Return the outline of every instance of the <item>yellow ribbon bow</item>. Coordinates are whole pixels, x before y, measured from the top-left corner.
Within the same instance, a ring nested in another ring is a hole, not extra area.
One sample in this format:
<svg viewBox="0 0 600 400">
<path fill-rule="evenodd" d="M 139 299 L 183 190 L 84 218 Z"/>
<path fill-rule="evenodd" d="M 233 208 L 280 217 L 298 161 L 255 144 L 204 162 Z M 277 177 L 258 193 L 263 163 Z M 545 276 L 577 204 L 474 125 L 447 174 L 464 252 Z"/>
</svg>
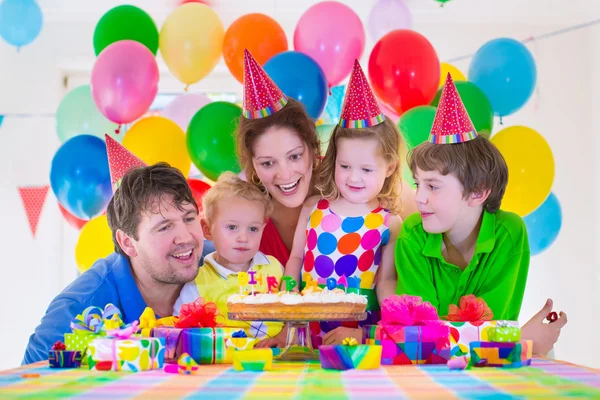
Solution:
<svg viewBox="0 0 600 400">
<path fill-rule="evenodd" d="M 151 329 L 163 326 L 174 326 L 174 325 L 178 317 L 172 316 L 156 319 L 156 316 L 152 308 L 146 307 L 139 319 L 139 324 L 138 328 L 141 330 L 142 336 L 149 337 Z"/>
<path fill-rule="evenodd" d="M 346 346 L 357 346 L 358 344 L 357 340 L 355 338 L 351 337 L 347 337 L 343 340 L 342 344 Z"/>
</svg>

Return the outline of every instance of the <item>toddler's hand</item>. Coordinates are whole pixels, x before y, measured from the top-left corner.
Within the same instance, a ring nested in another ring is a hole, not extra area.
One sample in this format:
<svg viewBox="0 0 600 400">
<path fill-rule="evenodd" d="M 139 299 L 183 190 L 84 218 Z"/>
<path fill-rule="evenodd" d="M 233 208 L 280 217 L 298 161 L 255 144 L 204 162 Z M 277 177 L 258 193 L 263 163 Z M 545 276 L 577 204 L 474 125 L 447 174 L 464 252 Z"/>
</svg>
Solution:
<svg viewBox="0 0 600 400">
<path fill-rule="evenodd" d="M 337 327 L 331 331 L 326 334 L 323 338 L 323 345 L 337 345 L 342 344 L 343 340 L 348 337 L 352 337 L 357 340 L 358 344 L 362 344 L 362 339 L 363 333 L 361 328 Z"/>
<path fill-rule="evenodd" d="M 558 319 L 550 323 L 544 323 L 545 319 L 552 313 L 553 302 L 552 299 L 548 299 L 544 307 L 525 324 L 521 330 L 521 336 L 523 340 L 533 340 L 533 355 L 538 356 L 546 356 L 558 339 L 562 328 L 567 322 L 567 315 L 561 311 Z"/>
</svg>

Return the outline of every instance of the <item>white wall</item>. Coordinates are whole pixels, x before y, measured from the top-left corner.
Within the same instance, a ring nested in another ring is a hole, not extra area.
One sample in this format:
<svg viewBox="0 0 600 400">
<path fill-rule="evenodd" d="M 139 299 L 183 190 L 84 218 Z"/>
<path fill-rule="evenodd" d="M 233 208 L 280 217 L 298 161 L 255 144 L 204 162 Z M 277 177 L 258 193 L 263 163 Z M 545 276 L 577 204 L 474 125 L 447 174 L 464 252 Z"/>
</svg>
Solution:
<svg viewBox="0 0 600 400">
<path fill-rule="evenodd" d="M 563 228 L 555 245 L 532 261 L 522 314 L 523 322 L 540 308 L 547 297 L 552 297 L 557 307 L 569 313 L 569 322 L 556 348 L 557 358 L 599 367 L 599 351 L 592 345 L 593 333 L 600 327 L 598 321 L 600 299 L 597 293 L 600 280 L 598 265 L 600 250 L 596 250 L 600 217 L 596 207 L 599 190 L 600 161 L 593 162 L 600 153 L 600 142 L 594 129 L 594 111 L 600 108 L 600 80 L 593 74 L 600 69 L 600 28 L 594 27 L 529 45 L 538 65 L 538 90 L 529 103 L 515 115 L 504 119 L 505 126 L 523 124 L 538 130 L 548 141 L 554 153 L 556 165 L 556 176 L 553 190 L 559 198 L 563 211 Z M 20 363 L 29 335 L 37 324 L 51 299 L 76 276 L 73 252 L 78 232 L 63 221 L 53 194 L 49 192 L 38 227 L 37 238 L 32 239 L 17 190 L 18 186 L 48 184 L 51 159 L 59 145 L 52 117 L 23 118 L 6 117 L 0 131 L 0 170 L 2 174 L 0 181 L 0 219 L 3 262 L 0 268 L 0 312 L 11 327 L 4 325 L 0 336 L 5 344 L 0 361 L 0 369 L 14 367 Z M 40 36 L 18 54 L 4 42 L 0 42 L 0 114 L 28 113 L 53 114 L 65 92 L 62 82 L 63 75 L 71 76 L 70 85 L 86 81 L 93 61 L 92 37 L 94 26 L 93 19 L 64 18 L 56 8 L 52 8 Z M 505 10 L 494 23 L 494 10 L 489 9 L 489 16 L 481 23 L 451 18 L 437 10 L 414 14 L 415 28 L 429 38 L 443 60 L 473 52 L 487 40 L 506 35 L 519 39 L 554 30 L 572 21 L 573 15 L 565 14 L 563 22 L 548 10 L 549 18 L 535 20 L 535 25 L 528 21 L 511 22 L 510 13 Z M 243 7 L 227 9 L 223 19 L 226 26 L 236 17 L 251 11 L 261 11 L 271 14 L 284 25 L 291 46 L 295 22 L 302 11 L 314 2 L 257 2 L 246 1 Z M 240 92 L 240 85 L 230 77 L 223 64 L 209 78 L 192 87 L 192 91 L 215 90 Z M 181 91 L 184 87 L 173 79 L 162 65 L 161 91 Z M 365 22 L 371 3 L 364 1 L 348 1 Z M 368 44 L 361 64 L 366 67 L 372 42 Z M 43 9 L 66 3 L 40 1 Z M 455 63 L 466 74 L 469 60 Z M 445 7 L 460 6 L 465 0 L 456 0 Z M 506 8 L 518 2 L 504 2 Z M 156 17 L 160 25 L 163 13 Z M 417 8 L 415 0 L 408 4 Z"/>
</svg>

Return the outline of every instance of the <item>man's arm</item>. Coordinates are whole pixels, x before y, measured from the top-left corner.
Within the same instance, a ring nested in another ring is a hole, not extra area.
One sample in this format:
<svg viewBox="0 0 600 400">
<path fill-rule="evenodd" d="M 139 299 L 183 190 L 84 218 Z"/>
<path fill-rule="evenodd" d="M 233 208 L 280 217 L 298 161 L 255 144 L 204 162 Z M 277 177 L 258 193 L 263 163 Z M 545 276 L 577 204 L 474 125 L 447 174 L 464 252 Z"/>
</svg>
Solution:
<svg viewBox="0 0 600 400">
<path fill-rule="evenodd" d="M 30 337 L 29 341 L 22 364 L 28 364 L 48 359 L 48 352 L 56 341 L 64 341 L 64 334 L 70 331 L 70 323 L 73 318 L 82 311 L 85 307 L 81 302 L 60 294 L 50 304 L 41 322 Z"/>
</svg>

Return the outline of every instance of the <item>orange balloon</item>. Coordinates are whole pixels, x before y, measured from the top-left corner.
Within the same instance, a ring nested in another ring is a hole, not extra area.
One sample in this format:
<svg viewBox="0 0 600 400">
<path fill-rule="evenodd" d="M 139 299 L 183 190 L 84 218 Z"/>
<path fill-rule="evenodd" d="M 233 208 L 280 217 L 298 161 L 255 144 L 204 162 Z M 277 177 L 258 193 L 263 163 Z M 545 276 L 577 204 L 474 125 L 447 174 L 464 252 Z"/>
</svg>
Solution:
<svg viewBox="0 0 600 400">
<path fill-rule="evenodd" d="M 254 57 L 260 65 L 264 65 L 271 57 L 277 54 L 288 50 L 288 43 L 285 33 L 277 21 L 266 15 L 259 13 L 250 13 L 242 16 L 232 23 L 225 33 L 223 47 L 223 55 L 227 66 L 234 77 L 241 83 L 243 82 L 243 69 L 244 49 L 247 49 Z"/>
</svg>

